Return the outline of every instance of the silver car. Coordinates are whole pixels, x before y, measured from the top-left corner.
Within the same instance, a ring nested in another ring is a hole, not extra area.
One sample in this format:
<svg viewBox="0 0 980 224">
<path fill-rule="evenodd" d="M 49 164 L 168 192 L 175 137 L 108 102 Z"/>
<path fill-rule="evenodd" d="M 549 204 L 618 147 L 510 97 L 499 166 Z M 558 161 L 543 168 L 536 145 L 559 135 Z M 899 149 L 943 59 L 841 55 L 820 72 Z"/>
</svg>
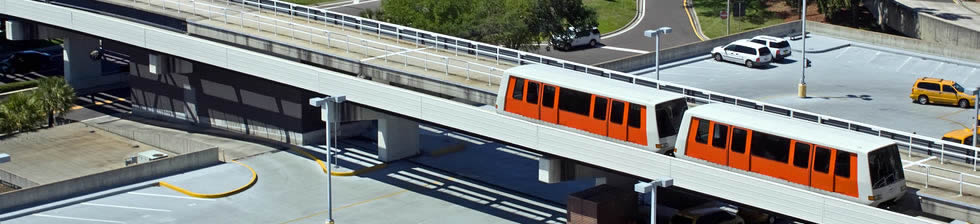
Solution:
<svg viewBox="0 0 980 224">
<path fill-rule="evenodd" d="M 550 43 L 555 49 L 568 50 L 578 46 L 587 45 L 591 47 L 596 47 L 601 36 L 596 26 L 590 29 L 577 29 L 573 27 L 569 27 L 566 33 L 553 35 L 550 39 Z"/>
<path fill-rule="evenodd" d="M 713 58 L 717 61 L 728 61 L 743 64 L 747 67 L 765 66 L 770 63 L 772 59 L 772 55 L 768 47 L 760 44 L 751 42 L 743 39 L 744 40 L 738 40 L 722 47 L 715 47 L 711 52 Z"/>
</svg>

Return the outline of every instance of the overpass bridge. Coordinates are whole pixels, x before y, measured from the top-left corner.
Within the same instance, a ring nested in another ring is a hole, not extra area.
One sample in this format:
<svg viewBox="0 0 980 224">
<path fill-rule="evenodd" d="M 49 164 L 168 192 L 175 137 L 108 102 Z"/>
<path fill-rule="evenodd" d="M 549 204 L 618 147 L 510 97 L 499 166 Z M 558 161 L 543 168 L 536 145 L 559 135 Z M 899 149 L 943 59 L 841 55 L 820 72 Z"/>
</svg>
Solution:
<svg viewBox="0 0 980 224">
<path fill-rule="evenodd" d="M 843 128 L 864 134 L 872 134 L 896 140 L 903 145 L 913 145 L 911 149 L 933 151 L 949 158 L 974 158 L 976 149 L 944 143 L 940 140 L 773 105 L 713 92 L 632 76 L 622 73 L 394 25 L 272 1 L 246 1 L 213 3 L 198 1 L 163 0 L 157 1 L 116 1 L 119 5 L 131 3 L 146 10 L 185 15 L 187 26 L 185 32 L 72 7 L 26 0 L 0 0 L 0 13 L 105 38 L 270 80 L 327 95 L 346 95 L 352 102 L 480 135 L 646 179 L 672 177 L 680 187 L 818 223 L 918 223 L 924 220 L 839 199 L 683 160 L 673 158 L 501 115 L 474 106 L 400 87 L 361 78 L 372 73 L 390 73 L 385 75 L 406 75 L 450 88 L 491 93 L 500 80 L 493 80 L 503 69 L 522 63 L 544 63 L 637 84 L 637 88 L 656 88 L 686 95 L 692 103 L 727 103 Z M 282 49 L 264 49 L 244 36 L 262 36 L 276 41 Z M 213 33 L 219 29 L 226 39 L 196 31 L 200 27 Z M 314 53 L 300 51 L 301 43 L 317 49 Z M 243 5 L 236 10 L 235 3 Z M 440 92 L 451 96 L 455 93 Z"/>
</svg>

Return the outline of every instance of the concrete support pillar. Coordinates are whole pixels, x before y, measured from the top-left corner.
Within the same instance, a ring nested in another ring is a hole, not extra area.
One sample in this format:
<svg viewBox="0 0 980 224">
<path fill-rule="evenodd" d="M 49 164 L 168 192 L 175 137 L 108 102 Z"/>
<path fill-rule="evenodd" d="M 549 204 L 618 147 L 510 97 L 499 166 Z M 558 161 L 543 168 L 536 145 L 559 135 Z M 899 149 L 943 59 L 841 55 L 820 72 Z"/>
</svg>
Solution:
<svg viewBox="0 0 980 224">
<path fill-rule="evenodd" d="M 385 162 L 389 162 L 415 155 L 420 154 L 419 143 L 419 130 L 417 122 L 393 116 L 384 116 L 386 117 L 378 120 L 378 128 L 377 137 L 379 159 Z"/>
<path fill-rule="evenodd" d="M 68 84 L 77 89 L 84 89 L 106 84 L 103 80 L 102 73 L 101 58 L 97 57 L 93 59 L 92 52 L 100 49 L 100 40 L 88 36 L 76 34 L 71 34 L 65 37 L 63 46 L 64 70 L 64 76 Z M 118 81 L 118 79 L 114 79 L 110 81 Z"/>
<path fill-rule="evenodd" d="M 562 182 L 561 164 L 562 160 L 561 158 L 557 158 L 544 156 L 538 159 L 539 164 L 538 171 L 538 180 L 541 182 L 550 184 Z"/>
<path fill-rule="evenodd" d="M 5 24 L 5 31 L 4 29 L 5 37 L 8 40 L 17 41 L 22 40 L 26 40 L 28 37 L 26 24 L 20 21 L 14 20 L 6 20 L 4 26 Z"/>
</svg>

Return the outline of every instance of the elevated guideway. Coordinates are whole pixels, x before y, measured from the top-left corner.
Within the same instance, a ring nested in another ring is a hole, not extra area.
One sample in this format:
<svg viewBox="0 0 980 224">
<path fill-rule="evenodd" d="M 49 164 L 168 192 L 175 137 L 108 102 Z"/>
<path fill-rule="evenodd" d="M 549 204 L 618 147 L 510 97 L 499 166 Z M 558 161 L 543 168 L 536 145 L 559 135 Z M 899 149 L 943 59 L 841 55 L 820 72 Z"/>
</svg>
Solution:
<svg viewBox="0 0 980 224">
<path fill-rule="evenodd" d="M 814 222 L 825 223 L 920 223 L 924 220 L 866 206 L 711 167 L 660 155 L 566 131 L 534 124 L 461 103 L 357 78 L 341 73 L 201 39 L 168 30 L 72 8 L 26 0 L 0 0 L 0 13 L 56 26 L 110 39 L 204 63 L 220 66 L 236 71 L 329 95 L 346 95 L 350 101 L 515 144 L 550 154 L 588 163 L 635 176 L 650 179 L 665 177 L 675 178 L 677 186 Z M 824 117 L 795 111 L 704 91 L 699 91 L 637 79 L 618 73 L 613 77 L 630 82 L 684 93 L 696 101 L 719 101 L 745 106 L 751 103 L 752 107 L 771 112 L 782 111 L 793 117 L 809 116 L 819 121 Z"/>
</svg>

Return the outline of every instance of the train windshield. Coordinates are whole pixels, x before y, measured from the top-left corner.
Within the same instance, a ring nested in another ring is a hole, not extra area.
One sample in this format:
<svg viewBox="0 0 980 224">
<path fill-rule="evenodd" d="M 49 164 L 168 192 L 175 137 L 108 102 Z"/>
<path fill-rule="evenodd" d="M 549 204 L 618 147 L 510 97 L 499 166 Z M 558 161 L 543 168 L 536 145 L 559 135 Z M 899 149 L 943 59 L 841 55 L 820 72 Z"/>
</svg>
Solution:
<svg viewBox="0 0 980 224">
<path fill-rule="evenodd" d="M 878 149 L 869 153 L 869 164 L 871 179 L 873 184 L 871 188 L 875 189 L 887 186 L 897 181 L 905 179 L 898 150 L 897 145 L 893 144 L 879 149 Z"/>
<path fill-rule="evenodd" d="M 660 138 L 663 138 L 676 135 L 680 126 L 683 115 L 688 108 L 686 101 L 682 98 L 662 103 L 655 105 L 657 126 Z"/>
</svg>

